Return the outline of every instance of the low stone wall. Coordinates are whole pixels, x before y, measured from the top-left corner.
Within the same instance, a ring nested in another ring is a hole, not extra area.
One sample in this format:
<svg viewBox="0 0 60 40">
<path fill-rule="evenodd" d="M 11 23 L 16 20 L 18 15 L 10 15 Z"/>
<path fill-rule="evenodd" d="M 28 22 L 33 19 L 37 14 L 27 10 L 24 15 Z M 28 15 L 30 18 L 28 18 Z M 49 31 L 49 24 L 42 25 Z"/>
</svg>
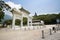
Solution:
<svg viewBox="0 0 60 40">
<path fill-rule="evenodd" d="M 17 26 L 13 27 L 10 25 L 8 25 L 7 28 L 11 28 L 15 30 L 33 30 L 37 29 L 48 28 L 57 27 L 57 25 L 50 25 L 38 26 L 28 26 L 30 27 L 24 26 L 23 27 Z"/>
</svg>

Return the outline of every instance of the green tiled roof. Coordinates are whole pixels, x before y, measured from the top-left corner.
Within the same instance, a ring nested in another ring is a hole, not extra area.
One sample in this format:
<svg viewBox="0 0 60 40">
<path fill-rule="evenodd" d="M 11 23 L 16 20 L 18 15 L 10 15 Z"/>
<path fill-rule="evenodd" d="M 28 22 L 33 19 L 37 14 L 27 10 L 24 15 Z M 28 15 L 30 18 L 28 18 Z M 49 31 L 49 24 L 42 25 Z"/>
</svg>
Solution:
<svg viewBox="0 0 60 40">
<path fill-rule="evenodd" d="M 22 7 L 21 9 L 18 9 L 25 12 L 29 14 L 31 13 Z"/>
</svg>

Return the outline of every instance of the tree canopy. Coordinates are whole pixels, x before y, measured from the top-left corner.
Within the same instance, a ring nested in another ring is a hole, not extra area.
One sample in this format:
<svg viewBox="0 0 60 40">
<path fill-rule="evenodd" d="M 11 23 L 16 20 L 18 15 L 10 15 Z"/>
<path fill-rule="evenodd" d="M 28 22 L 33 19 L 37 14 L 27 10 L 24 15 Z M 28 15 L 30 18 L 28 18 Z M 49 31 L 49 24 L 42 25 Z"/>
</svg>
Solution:
<svg viewBox="0 0 60 40">
<path fill-rule="evenodd" d="M 0 22 L 1 22 L 3 18 L 4 20 L 4 11 L 3 13 L 2 8 L 0 8 Z"/>
<path fill-rule="evenodd" d="M 45 23 L 46 24 L 56 24 L 56 22 L 57 24 L 56 19 L 60 19 L 60 13 L 58 14 L 51 14 L 43 15 L 33 16 L 33 19 L 39 20 L 43 20 Z"/>
<path fill-rule="evenodd" d="M 12 8 L 2 0 L 0 0 L 0 21 L 1 22 L 3 18 L 4 20 L 4 11 L 3 13 L 5 7 L 6 11 L 7 10 Z"/>
</svg>

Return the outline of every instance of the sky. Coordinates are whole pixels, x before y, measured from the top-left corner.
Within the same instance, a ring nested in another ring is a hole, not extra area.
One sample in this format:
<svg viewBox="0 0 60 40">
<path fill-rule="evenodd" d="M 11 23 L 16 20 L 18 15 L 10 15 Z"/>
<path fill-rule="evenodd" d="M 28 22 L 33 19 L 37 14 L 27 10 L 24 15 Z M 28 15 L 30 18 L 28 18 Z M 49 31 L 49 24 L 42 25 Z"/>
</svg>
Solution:
<svg viewBox="0 0 60 40">
<path fill-rule="evenodd" d="M 35 11 L 38 15 L 43 14 L 47 14 L 51 13 L 49 14 L 54 13 L 59 13 L 60 11 L 60 0 L 3 0 L 6 2 L 10 1 L 18 5 L 22 6 L 26 9 L 32 14 L 29 15 L 34 15 L 35 13 Z"/>
</svg>

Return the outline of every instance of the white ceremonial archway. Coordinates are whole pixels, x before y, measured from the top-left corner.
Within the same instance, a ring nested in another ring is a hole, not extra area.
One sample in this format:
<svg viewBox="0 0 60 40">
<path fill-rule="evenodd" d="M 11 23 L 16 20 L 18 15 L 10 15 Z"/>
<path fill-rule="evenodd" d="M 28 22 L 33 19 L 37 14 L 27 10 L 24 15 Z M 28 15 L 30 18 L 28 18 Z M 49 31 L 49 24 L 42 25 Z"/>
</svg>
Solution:
<svg viewBox="0 0 60 40">
<path fill-rule="evenodd" d="M 32 17 L 29 16 L 30 12 L 29 12 L 22 7 L 22 8 L 18 10 L 15 8 L 11 10 L 13 11 L 11 11 L 13 15 L 12 26 L 13 29 L 15 29 L 15 20 L 17 19 L 21 20 L 21 27 L 23 27 L 23 17 L 26 17 L 27 19 L 27 26 L 29 27 L 30 26 L 29 22 L 31 22 L 31 27 L 32 25 Z"/>
</svg>

